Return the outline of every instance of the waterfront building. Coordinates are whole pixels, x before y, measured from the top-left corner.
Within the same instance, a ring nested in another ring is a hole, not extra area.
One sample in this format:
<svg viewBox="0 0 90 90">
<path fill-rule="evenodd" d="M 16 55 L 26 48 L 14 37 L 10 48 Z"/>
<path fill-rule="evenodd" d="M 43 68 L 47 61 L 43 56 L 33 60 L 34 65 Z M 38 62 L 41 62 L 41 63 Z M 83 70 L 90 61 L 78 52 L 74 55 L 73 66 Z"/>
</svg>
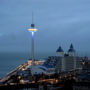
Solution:
<svg viewBox="0 0 90 90">
<path fill-rule="evenodd" d="M 62 72 L 69 71 L 77 69 L 82 68 L 82 64 L 81 66 L 82 61 L 78 56 L 77 58 L 76 53 L 74 49 L 73 44 L 71 44 L 69 49 L 67 53 L 65 55 L 65 53 L 61 47 L 61 45 L 56 51 L 56 56 L 49 56 L 47 61 L 46 61 L 44 65 L 48 66 L 52 66 L 52 68 L 55 68 L 55 72 L 59 72 L 58 73 Z"/>
</svg>

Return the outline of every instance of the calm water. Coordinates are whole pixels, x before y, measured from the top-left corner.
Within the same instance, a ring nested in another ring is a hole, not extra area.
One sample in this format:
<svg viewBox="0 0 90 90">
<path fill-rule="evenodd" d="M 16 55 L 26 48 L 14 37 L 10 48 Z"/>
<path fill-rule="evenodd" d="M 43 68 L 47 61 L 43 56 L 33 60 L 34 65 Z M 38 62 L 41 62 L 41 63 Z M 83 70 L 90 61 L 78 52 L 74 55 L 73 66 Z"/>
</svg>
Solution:
<svg viewBox="0 0 90 90">
<path fill-rule="evenodd" d="M 0 77 L 3 77 L 4 76 L 9 72 L 14 69 L 21 64 L 22 64 L 28 60 L 29 58 L 29 54 L 23 53 L 0 53 Z"/>
</svg>

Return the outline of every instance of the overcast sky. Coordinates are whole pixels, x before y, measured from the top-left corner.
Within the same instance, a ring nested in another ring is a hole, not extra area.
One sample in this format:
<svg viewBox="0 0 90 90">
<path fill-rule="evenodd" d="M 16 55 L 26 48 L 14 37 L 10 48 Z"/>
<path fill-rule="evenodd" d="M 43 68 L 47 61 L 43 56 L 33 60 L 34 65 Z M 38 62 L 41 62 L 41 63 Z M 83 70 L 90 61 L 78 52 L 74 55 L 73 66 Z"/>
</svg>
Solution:
<svg viewBox="0 0 90 90">
<path fill-rule="evenodd" d="M 31 52 L 31 33 L 26 30 L 29 28 L 30 28 L 30 24 L 32 23 L 32 10 L 34 13 L 34 20 L 35 26 L 38 30 L 39 31 L 35 33 L 35 52 L 37 53 L 41 53 L 56 52 L 56 49 L 61 45 L 64 51 L 66 51 L 68 50 L 71 43 L 73 43 L 75 50 L 78 51 L 82 52 L 87 53 L 90 51 L 90 0 L 0 0 L 0 51 L 15 51 L 22 52 L 20 51 L 27 52 Z"/>
</svg>

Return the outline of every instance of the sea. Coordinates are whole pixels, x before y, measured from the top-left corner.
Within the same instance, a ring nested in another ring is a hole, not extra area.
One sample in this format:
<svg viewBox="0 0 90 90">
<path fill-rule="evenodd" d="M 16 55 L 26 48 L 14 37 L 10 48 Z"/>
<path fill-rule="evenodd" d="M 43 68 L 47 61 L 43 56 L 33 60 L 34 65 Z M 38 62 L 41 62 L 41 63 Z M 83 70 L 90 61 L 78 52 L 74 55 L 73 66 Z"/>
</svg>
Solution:
<svg viewBox="0 0 90 90">
<path fill-rule="evenodd" d="M 14 69 L 21 64 L 22 64 L 28 60 L 29 58 L 28 54 L 24 53 L 10 52 L 1 52 L 0 55 L 0 78 L 6 76 L 7 74 L 8 73 Z"/>
</svg>

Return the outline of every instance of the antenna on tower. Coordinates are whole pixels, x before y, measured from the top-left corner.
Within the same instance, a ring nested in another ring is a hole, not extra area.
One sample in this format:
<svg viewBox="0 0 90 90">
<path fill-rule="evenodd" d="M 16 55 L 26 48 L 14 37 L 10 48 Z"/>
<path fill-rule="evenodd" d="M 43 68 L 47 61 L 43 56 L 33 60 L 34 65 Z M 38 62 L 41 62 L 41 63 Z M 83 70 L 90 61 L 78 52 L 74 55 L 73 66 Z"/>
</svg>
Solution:
<svg viewBox="0 0 90 90">
<path fill-rule="evenodd" d="M 32 10 L 32 17 L 31 22 L 32 20 L 31 27 L 32 28 L 28 29 L 28 31 L 35 32 L 38 30 L 36 29 L 35 28 L 34 19 L 34 15 Z"/>
<path fill-rule="evenodd" d="M 35 27 L 34 22 L 34 15 L 32 10 L 32 22 L 31 27 L 34 28 Z"/>
<path fill-rule="evenodd" d="M 34 22 L 34 15 L 32 10 L 32 25 Z"/>
</svg>

